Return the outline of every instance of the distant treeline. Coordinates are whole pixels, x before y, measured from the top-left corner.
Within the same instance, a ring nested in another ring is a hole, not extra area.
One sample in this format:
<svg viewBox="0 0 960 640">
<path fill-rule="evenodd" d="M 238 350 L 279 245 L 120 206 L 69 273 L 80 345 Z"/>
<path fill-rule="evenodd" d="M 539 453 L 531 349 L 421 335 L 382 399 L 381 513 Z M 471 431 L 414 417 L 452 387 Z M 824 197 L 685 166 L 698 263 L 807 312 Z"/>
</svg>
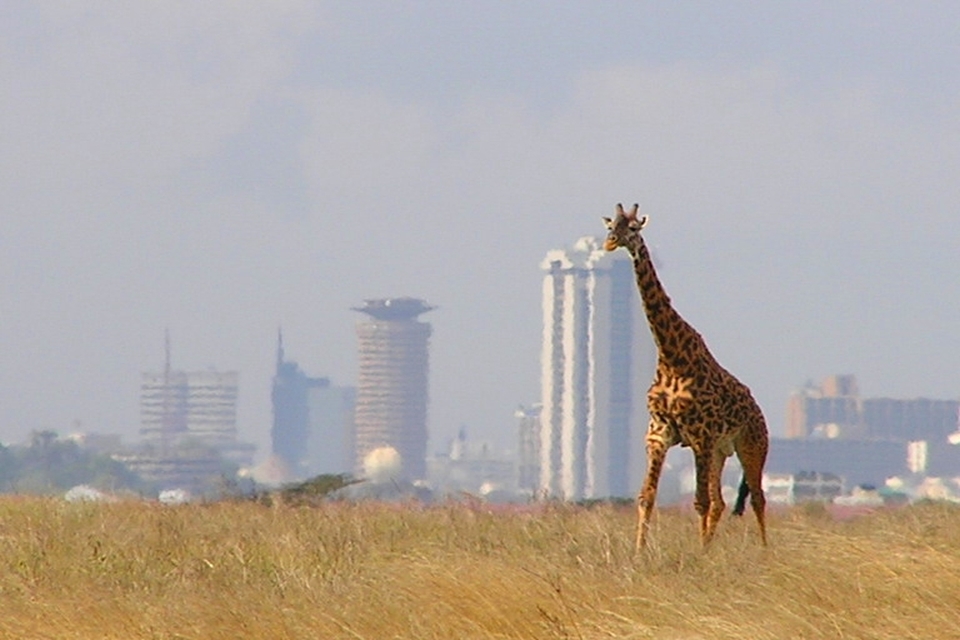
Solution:
<svg viewBox="0 0 960 640">
<path fill-rule="evenodd" d="M 113 459 L 108 455 L 85 448 L 73 440 L 59 438 L 55 431 L 33 431 L 28 443 L 23 445 L 0 446 L 0 493 L 53 494 L 63 492 L 77 485 L 88 485 L 107 492 L 142 492 L 148 489 L 137 475 L 132 472 L 122 463 Z"/>
</svg>

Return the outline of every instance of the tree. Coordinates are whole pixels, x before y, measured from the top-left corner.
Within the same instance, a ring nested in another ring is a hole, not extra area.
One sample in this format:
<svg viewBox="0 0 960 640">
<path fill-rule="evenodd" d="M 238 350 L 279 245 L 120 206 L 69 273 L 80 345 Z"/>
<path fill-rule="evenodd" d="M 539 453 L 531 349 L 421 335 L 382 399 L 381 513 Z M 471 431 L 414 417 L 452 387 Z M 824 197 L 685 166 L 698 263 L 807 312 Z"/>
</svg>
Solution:
<svg viewBox="0 0 960 640">
<path fill-rule="evenodd" d="M 132 490 L 139 491 L 143 485 L 140 479 L 122 463 L 102 454 L 87 450 L 74 441 L 60 439 L 54 430 L 33 431 L 28 446 L 4 448 L 0 453 L 0 491 L 43 494 L 58 493 L 80 484 L 87 484 L 105 491 Z"/>
</svg>

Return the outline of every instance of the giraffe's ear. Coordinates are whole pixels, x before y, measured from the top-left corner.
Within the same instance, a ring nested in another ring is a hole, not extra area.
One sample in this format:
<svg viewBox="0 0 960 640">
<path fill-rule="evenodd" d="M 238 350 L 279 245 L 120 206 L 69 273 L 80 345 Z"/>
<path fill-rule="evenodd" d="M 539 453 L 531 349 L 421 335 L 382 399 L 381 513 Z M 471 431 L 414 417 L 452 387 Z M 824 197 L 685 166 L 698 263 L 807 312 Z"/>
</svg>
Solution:
<svg viewBox="0 0 960 640">
<path fill-rule="evenodd" d="M 613 226 L 613 222 L 611 218 L 607 217 L 602 217 L 605 226 L 608 230 L 612 230 Z"/>
</svg>

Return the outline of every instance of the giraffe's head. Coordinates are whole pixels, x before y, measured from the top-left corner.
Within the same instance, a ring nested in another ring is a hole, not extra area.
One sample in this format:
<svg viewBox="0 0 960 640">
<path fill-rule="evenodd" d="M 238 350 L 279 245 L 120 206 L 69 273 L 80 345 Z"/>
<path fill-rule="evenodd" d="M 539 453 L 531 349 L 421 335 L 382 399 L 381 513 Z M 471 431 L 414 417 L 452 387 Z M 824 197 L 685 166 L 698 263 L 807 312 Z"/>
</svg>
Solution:
<svg viewBox="0 0 960 640">
<path fill-rule="evenodd" d="M 616 204 L 616 217 L 612 219 L 606 217 L 602 218 L 609 232 L 603 246 L 608 251 L 613 251 L 619 247 L 625 247 L 629 248 L 639 233 L 644 227 L 649 219 L 646 215 L 638 218 L 639 204 L 634 204 L 632 209 L 628 214 L 624 210 L 622 204 Z"/>
</svg>

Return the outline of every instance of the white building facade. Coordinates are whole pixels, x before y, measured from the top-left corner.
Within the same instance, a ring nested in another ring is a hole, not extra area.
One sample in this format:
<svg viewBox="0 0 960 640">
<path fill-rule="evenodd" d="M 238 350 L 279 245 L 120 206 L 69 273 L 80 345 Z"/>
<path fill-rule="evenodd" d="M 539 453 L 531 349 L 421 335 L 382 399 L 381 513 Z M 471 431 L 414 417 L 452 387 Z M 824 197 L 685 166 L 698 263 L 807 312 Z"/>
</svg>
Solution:
<svg viewBox="0 0 960 640">
<path fill-rule="evenodd" d="M 550 250 L 541 265 L 545 273 L 543 284 L 542 391 L 540 421 L 540 494 L 568 500 L 631 496 L 635 492 L 643 469 L 643 437 L 648 421 L 645 398 L 654 371 L 656 353 L 637 290 L 632 262 L 625 252 L 606 252 L 597 238 L 580 238 L 570 250 Z"/>
</svg>

